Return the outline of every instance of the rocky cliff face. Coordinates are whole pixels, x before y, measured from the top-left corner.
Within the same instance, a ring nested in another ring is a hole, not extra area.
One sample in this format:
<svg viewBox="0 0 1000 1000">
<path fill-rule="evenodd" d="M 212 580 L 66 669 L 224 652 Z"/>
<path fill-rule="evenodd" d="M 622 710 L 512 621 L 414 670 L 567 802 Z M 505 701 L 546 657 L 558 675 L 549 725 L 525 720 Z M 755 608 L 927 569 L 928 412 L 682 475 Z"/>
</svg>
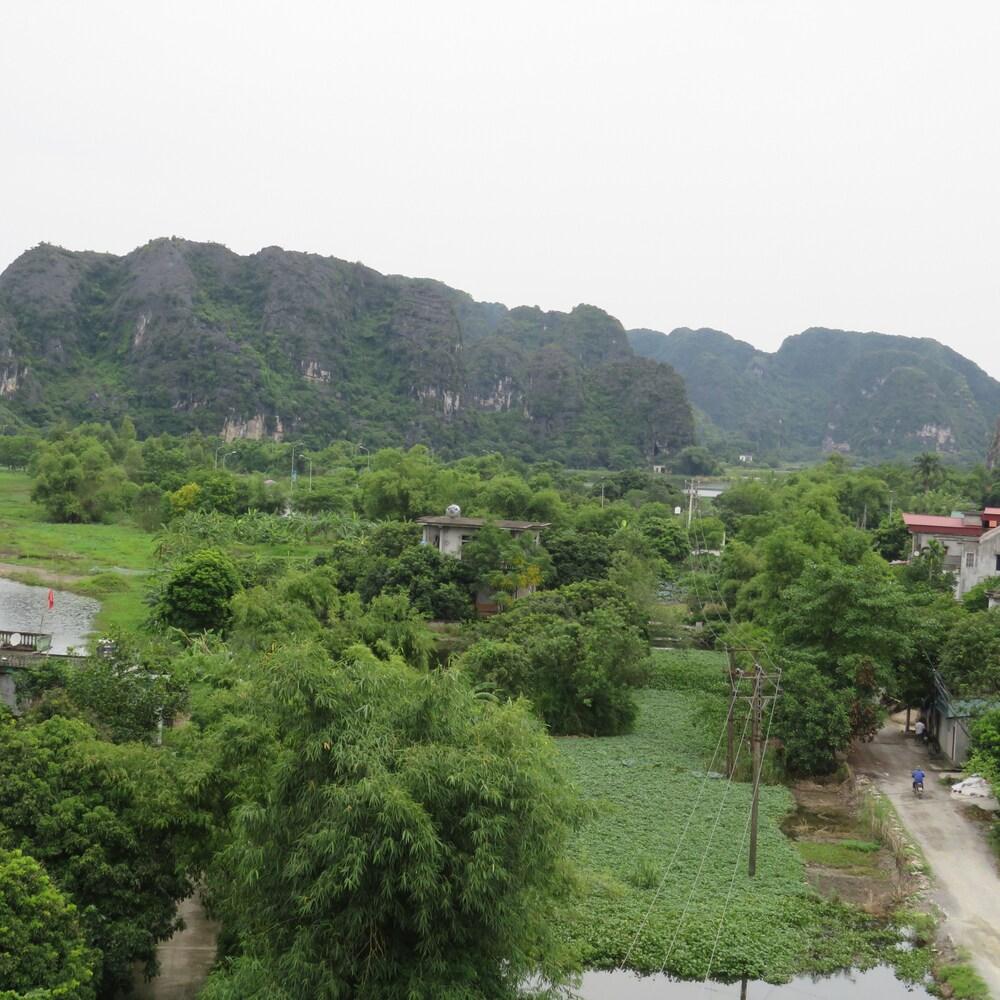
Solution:
<svg viewBox="0 0 1000 1000">
<path fill-rule="evenodd" d="M 568 314 L 479 302 L 439 282 L 383 275 L 359 264 L 271 247 L 243 257 L 219 245 L 159 238 L 123 257 L 70 251 L 45 245 L 26 252 L 0 276 L 0 395 L 23 421 L 118 419 L 128 412 L 142 433 L 198 429 L 230 439 L 304 437 L 319 442 L 346 435 L 375 445 L 423 440 L 452 453 L 500 446 L 529 455 L 554 455 L 578 462 L 599 461 L 622 448 L 648 458 L 682 448 L 692 441 L 692 419 L 682 382 L 668 366 L 637 360 L 620 323 L 597 307 L 579 306 Z"/>
<path fill-rule="evenodd" d="M 967 359 L 933 340 L 814 328 L 787 339 L 775 354 L 764 353 L 719 331 L 679 329 L 668 335 L 648 330 L 630 331 L 630 340 L 636 353 L 672 364 L 684 378 L 692 401 L 717 428 L 753 449 L 802 454 L 819 450 L 848 452 L 868 457 L 887 457 L 925 451 L 960 454 L 981 459 L 986 452 L 990 430 L 1000 412 L 1000 384 Z"/>
</svg>

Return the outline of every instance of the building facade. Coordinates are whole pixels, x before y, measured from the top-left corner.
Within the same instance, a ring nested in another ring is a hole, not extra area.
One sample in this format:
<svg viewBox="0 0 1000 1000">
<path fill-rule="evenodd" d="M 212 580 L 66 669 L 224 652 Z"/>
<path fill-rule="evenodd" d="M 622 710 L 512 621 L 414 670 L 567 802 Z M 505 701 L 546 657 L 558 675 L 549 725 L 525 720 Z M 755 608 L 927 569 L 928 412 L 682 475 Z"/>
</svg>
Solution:
<svg viewBox="0 0 1000 1000">
<path fill-rule="evenodd" d="M 534 544 L 539 544 L 541 533 L 549 524 L 545 522 L 502 520 L 487 521 L 486 519 L 463 517 L 457 505 L 451 505 L 443 516 L 425 516 L 417 519 L 423 528 L 422 544 L 434 547 L 443 554 L 461 560 L 464 545 L 473 539 L 484 525 L 489 524 L 506 532 L 513 537 L 529 536 Z M 495 613 L 500 609 L 494 594 L 483 589 L 476 596 L 476 606 L 478 613 L 486 615 Z M 534 591 L 534 586 L 519 588 L 513 596 L 518 598 Z"/>
<path fill-rule="evenodd" d="M 932 540 L 942 545 L 945 551 L 945 569 L 956 574 L 956 597 L 961 597 L 980 582 L 1000 574 L 1000 508 L 987 508 L 981 512 L 957 513 L 947 517 L 919 514 L 903 513 L 903 519 L 912 537 L 912 556 L 925 550 Z"/>
</svg>

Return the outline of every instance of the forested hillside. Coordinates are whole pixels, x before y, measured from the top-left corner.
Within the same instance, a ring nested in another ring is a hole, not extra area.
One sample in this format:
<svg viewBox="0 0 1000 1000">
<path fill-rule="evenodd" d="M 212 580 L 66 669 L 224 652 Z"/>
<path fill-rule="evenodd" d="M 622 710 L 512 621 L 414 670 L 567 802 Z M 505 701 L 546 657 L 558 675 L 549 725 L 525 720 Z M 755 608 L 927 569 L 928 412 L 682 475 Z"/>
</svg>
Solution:
<svg viewBox="0 0 1000 1000">
<path fill-rule="evenodd" d="M 634 355 L 622 324 L 598 308 L 580 304 L 568 314 L 482 303 L 439 282 L 383 275 L 362 265 L 273 247 L 242 257 L 222 246 L 171 239 L 157 239 L 123 257 L 41 245 L 23 254 L 0 277 L 0 400 L 15 420 L 39 427 L 63 418 L 72 422 L 132 418 L 140 433 L 201 431 L 226 437 L 295 438 L 319 445 L 344 436 L 370 447 L 425 442 L 449 455 L 497 448 L 529 458 L 554 457 L 579 465 L 635 463 L 674 452 L 693 442 L 693 422 L 682 381 L 669 366 Z"/>
<path fill-rule="evenodd" d="M 629 339 L 637 354 L 673 365 L 684 378 L 692 402 L 718 430 L 753 449 L 785 455 L 812 455 L 819 449 L 844 451 L 870 458 L 932 451 L 962 455 L 982 460 L 1000 408 L 1000 384 L 963 356 L 933 340 L 813 328 L 785 340 L 778 351 L 770 355 L 715 329 L 676 329 L 670 335 L 651 330 L 630 330 Z"/>
</svg>

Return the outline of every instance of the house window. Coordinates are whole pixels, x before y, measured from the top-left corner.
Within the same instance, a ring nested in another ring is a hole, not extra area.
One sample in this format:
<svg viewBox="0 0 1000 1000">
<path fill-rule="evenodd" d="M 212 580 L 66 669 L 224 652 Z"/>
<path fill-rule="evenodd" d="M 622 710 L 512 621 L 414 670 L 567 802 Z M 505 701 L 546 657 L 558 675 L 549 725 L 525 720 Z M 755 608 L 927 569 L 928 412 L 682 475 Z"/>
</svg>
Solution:
<svg viewBox="0 0 1000 1000">
<path fill-rule="evenodd" d="M 974 552 L 967 552 L 966 555 L 966 560 L 965 560 L 967 568 L 974 568 L 976 563 L 976 558 Z"/>
<path fill-rule="evenodd" d="M 1000 573 L 1000 554 L 995 557 L 996 562 L 996 566 L 995 566 L 997 573 Z"/>
</svg>

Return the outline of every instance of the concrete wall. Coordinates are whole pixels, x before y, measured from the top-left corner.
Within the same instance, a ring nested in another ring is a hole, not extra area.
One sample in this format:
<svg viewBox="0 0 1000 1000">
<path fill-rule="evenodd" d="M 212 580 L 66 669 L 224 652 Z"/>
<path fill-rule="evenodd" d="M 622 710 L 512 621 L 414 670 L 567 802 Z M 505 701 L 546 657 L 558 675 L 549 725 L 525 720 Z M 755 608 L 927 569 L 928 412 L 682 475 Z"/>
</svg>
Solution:
<svg viewBox="0 0 1000 1000">
<path fill-rule="evenodd" d="M 942 751 L 956 766 L 964 763 L 968 757 L 969 751 L 969 742 L 968 731 L 969 723 L 968 719 L 946 718 L 940 718 L 938 727 L 937 740 Z"/>
<path fill-rule="evenodd" d="M 967 539 L 964 549 L 965 553 L 974 553 L 973 565 L 969 567 L 967 558 L 963 556 L 958 585 L 958 596 L 962 595 L 984 580 L 1000 574 L 998 567 L 998 558 L 1000 558 L 1000 529 L 993 529 L 983 534 L 979 539 Z"/>
<path fill-rule="evenodd" d="M 0 672 L 0 702 L 6 705 L 13 711 L 17 711 L 17 703 L 14 677 L 13 673 L 5 672 Z"/>
</svg>

